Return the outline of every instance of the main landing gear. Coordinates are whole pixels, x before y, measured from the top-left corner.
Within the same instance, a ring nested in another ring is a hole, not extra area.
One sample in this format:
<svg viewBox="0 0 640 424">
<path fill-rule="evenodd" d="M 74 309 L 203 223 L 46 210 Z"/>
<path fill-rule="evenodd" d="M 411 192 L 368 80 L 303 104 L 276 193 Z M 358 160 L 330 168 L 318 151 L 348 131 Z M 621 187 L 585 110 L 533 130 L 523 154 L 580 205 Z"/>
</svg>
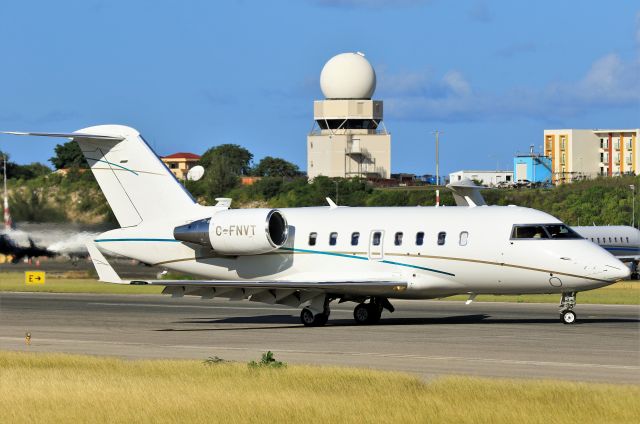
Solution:
<svg viewBox="0 0 640 424">
<path fill-rule="evenodd" d="M 327 323 L 330 313 L 329 307 L 323 312 L 315 314 L 310 308 L 306 307 L 302 309 L 300 316 L 301 321 L 304 326 L 323 326 Z"/>
<path fill-rule="evenodd" d="M 379 297 L 372 297 L 367 300 L 363 301 L 355 307 L 353 315 L 356 323 L 362 325 L 376 324 L 380 319 L 383 310 L 386 309 L 392 313 L 395 309 L 387 299 Z M 320 326 L 324 326 L 327 322 L 330 315 L 329 303 L 334 299 L 327 297 L 321 301 L 314 299 L 310 305 L 302 309 L 300 315 L 300 319 L 303 325 L 311 327 Z M 341 302 L 346 300 L 342 298 Z"/>
<path fill-rule="evenodd" d="M 369 303 L 361 303 L 356 306 L 353 313 L 355 322 L 360 325 L 371 324 L 376 324 L 380 319 L 383 309 L 386 309 L 393 313 L 394 308 L 386 298 L 380 298 L 372 297 L 369 301 Z"/>
<path fill-rule="evenodd" d="M 576 292 L 571 292 L 569 293 L 562 293 L 562 296 L 560 304 L 560 320 L 565 324 L 571 324 L 575 323 L 576 319 L 576 315 L 573 309 L 576 304 Z"/>
</svg>

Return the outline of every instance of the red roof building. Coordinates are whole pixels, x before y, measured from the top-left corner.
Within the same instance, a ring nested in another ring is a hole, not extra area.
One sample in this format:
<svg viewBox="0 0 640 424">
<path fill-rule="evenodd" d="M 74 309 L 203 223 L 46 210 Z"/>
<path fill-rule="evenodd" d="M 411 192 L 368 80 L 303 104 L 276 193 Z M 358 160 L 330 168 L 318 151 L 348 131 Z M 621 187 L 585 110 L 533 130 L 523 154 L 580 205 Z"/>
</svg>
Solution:
<svg viewBox="0 0 640 424">
<path fill-rule="evenodd" d="M 192 153 L 184 152 L 179 152 L 166 156 L 162 157 L 161 159 L 178 179 L 186 179 L 187 174 L 190 169 L 198 163 L 200 156 Z"/>
</svg>

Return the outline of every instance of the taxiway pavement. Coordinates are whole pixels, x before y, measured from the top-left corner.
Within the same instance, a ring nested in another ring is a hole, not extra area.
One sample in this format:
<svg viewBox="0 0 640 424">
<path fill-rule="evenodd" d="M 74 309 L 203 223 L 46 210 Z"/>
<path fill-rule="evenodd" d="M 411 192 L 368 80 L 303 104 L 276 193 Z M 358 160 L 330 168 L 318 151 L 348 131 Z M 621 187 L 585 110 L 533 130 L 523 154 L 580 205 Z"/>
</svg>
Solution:
<svg viewBox="0 0 640 424">
<path fill-rule="evenodd" d="M 472 303 L 441 301 L 394 301 L 397 311 L 392 314 L 385 311 L 379 325 L 357 326 L 352 319 L 353 303 L 333 304 L 328 326 L 315 328 L 303 327 L 299 322 L 299 310 L 245 301 L 203 300 L 188 297 L 177 299 L 156 295 L 108 295 L 29 293 L 0 293 L 0 350 L 113 355 L 128 358 L 186 358 L 203 360 L 211 356 L 240 361 L 257 360 L 264 351 L 271 350 L 277 359 L 287 362 L 375 368 L 411 372 L 426 378 L 455 374 L 515 378 L 544 378 L 640 384 L 640 306 L 577 305 L 578 323 L 564 326 L 558 319 L 557 306 L 552 304 Z M 30 347 L 25 344 L 25 332 L 32 334 Z"/>
</svg>

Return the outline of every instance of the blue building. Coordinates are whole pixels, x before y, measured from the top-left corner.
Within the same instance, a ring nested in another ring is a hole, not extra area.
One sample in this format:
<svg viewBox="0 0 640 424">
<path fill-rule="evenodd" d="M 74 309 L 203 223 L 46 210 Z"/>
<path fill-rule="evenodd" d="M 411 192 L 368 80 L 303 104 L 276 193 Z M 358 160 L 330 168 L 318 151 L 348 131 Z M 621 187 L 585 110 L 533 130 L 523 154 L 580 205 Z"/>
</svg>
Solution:
<svg viewBox="0 0 640 424">
<path fill-rule="evenodd" d="M 514 158 L 514 181 L 527 180 L 536 183 L 552 183 L 552 162 L 550 157 L 533 154 L 529 154 L 527 155 L 519 155 Z"/>
</svg>

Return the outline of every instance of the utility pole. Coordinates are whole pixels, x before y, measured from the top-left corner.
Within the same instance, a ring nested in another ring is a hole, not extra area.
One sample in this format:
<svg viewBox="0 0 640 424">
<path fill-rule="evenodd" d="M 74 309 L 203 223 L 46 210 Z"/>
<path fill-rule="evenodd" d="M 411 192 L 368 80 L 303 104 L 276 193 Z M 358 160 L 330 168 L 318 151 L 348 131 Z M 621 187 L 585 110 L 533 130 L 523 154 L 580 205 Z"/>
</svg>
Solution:
<svg viewBox="0 0 640 424">
<path fill-rule="evenodd" d="M 433 131 L 432 130 L 432 134 L 435 134 L 435 147 L 436 169 L 436 177 L 437 185 L 440 185 L 439 172 L 439 135 L 444 134 L 444 132 L 437 130 Z"/>
<path fill-rule="evenodd" d="M 632 227 L 636 228 L 635 227 L 635 184 L 631 184 L 633 185 L 629 185 L 629 187 L 632 191 Z"/>
<path fill-rule="evenodd" d="M 7 179 L 7 163 L 6 158 L 7 160 L 6 154 L 3 154 L 3 165 L 4 187 L 3 212 L 4 218 L 4 226 L 5 230 L 10 230 L 12 226 L 8 202 Z"/>
</svg>

